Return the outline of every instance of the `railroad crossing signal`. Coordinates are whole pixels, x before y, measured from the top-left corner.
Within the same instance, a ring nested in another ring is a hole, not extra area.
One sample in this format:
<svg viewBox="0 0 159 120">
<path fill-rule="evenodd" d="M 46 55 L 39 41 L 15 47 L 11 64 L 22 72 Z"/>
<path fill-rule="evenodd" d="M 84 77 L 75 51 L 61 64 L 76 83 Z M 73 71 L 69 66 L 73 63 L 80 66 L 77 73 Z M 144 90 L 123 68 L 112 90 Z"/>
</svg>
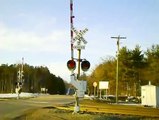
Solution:
<svg viewBox="0 0 159 120">
<path fill-rule="evenodd" d="M 76 66 L 76 62 L 74 60 L 70 60 L 67 62 L 67 66 L 69 70 L 75 70 Z"/>
<path fill-rule="evenodd" d="M 84 61 L 83 60 L 81 64 L 81 68 L 84 72 L 87 71 L 90 67 L 90 62 L 86 60 L 85 60 Z M 76 68 L 76 62 L 74 60 L 70 60 L 67 62 L 67 66 L 69 70 L 75 70 Z"/>
<path fill-rule="evenodd" d="M 87 41 L 83 38 L 83 35 L 89 30 L 86 28 L 83 30 L 78 31 L 74 28 L 72 28 L 72 31 L 77 35 L 73 38 L 73 42 L 76 42 L 77 40 L 77 44 L 72 47 L 75 49 L 85 49 L 85 46 L 84 46 L 86 43 L 87 45 Z M 84 44 L 83 46 L 82 44 L 81 46 L 81 42 L 85 43 Z"/>
<path fill-rule="evenodd" d="M 86 28 L 83 30 L 78 31 L 74 28 L 72 28 L 73 32 L 77 35 L 73 38 L 74 41 L 79 40 L 81 41 L 82 40 L 84 44 L 87 44 L 87 42 L 83 37 L 83 35 L 89 30 Z"/>
<path fill-rule="evenodd" d="M 87 44 L 87 42 L 83 37 L 83 36 L 88 30 L 87 28 L 83 30 L 77 31 L 73 26 L 73 17 L 74 19 L 73 12 L 73 0 L 70 0 L 70 11 L 71 15 L 70 13 L 71 31 L 71 57 L 72 59 L 67 62 L 67 66 L 69 70 L 70 69 L 72 73 L 71 78 L 71 84 L 76 88 L 75 97 L 76 102 L 75 100 L 74 114 L 75 113 L 79 112 L 80 109 L 79 104 L 79 97 L 84 97 L 84 92 L 85 94 L 87 84 L 86 83 L 88 82 L 84 81 L 78 81 L 78 77 L 80 76 L 80 69 L 81 65 L 80 67 L 82 61 L 81 61 L 82 59 L 80 58 L 81 54 L 81 49 L 85 49 L 85 44 Z M 78 64 L 78 72 L 77 77 L 75 76 L 74 71 L 76 67 L 76 63 L 75 63 L 73 55 L 74 53 L 74 49 L 77 49 L 78 51 L 78 60 L 77 58 Z M 85 71 L 86 69 L 83 64 L 82 64 L 82 65 L 84 69 Z M 74 35 L 73 33 L 75 33 L 75 37 Z"/>
<path fill-rule="evenodd" d="M 81 68 L 83 71 L 87 71 L 90 67 L 90 62 L 86 60 L 84 62 L 83 60 L 81 64 Z"/>
</svg>

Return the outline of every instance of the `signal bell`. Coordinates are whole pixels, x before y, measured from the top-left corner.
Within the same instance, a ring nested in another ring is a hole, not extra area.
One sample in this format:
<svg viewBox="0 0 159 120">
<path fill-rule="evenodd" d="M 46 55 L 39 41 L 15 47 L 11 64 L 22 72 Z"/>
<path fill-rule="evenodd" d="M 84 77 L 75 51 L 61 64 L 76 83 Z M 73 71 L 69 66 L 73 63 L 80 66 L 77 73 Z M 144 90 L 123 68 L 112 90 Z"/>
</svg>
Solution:
<svg viewBox="0 0 159 120">
<path fill-rule="evenodd" d="M 81 68 L 83 71 L 87 71 L 90 67 L 90 62 L 86 60 L 85 60 L 84 61 L 83 60 L 81 64 Z"/>
<path fill-rule="evenodd" d="M 74 60 L 70 60 L 67 62 L 67 66 L 69 70 L 75 70 L 76 66 L 76 62 Z"/>
</svg>

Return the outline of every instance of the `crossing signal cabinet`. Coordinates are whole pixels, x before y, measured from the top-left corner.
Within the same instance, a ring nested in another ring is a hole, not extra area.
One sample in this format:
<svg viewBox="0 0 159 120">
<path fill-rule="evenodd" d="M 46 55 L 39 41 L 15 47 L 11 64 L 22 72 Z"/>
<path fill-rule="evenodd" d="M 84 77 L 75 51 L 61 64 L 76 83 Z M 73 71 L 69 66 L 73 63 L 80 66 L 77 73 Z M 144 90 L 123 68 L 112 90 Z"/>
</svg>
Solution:
<svg viewBox="0 0 159 120">
<path fill-rule="evenodd" d="M 159 108 L 159 85 L 158 87 L 150 84 L 148 85 L 142 86 L 141 89 L 141 104 L 145 106 L 151 106 L 152 107 Z"/>
<path fill-rule="evenodd" d="M 76 80 L 75 76 L 73 73 L 71 76 L 71 83 L 77 90 L 77 96 L 83 98 L 85 94 L 87 86 L 87 81 L 79 80 L 81 81 Z"/>
</svg>

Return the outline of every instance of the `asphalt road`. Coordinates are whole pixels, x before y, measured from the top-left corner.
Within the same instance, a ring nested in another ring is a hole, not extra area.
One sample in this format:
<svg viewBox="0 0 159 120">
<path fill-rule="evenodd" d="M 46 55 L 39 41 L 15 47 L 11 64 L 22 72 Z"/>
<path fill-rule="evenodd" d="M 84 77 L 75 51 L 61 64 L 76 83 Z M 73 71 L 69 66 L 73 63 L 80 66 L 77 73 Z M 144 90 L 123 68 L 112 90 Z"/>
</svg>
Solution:
<svg viewBox="0 0 159 120">
<path fill-rule="evenodd" d="M 66 104 L 74 102 L 74 97 L 70 96 L 62 95 L 42 95 L 44 96 L 40 96 L 35 98 L 26 99 L 22 99 L 22 98 L 17 100 L 15 99 L 0 100 L 0 120 L 9 119 L 11 119 L 19 116 L 24 113 L 24 112 L 29 110 L 33 110 L 37 108 L 48 107 L 52 107 L 54 106 Z"/>
</svg>

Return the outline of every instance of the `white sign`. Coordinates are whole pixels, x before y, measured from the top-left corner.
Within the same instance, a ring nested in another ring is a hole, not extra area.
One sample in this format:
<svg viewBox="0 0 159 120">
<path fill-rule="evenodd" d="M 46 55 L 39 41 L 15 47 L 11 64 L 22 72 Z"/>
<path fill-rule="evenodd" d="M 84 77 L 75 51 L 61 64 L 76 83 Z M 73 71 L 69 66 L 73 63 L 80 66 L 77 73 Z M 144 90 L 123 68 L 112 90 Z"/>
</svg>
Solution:
<svg viewBox="0 0 159 120">
<path fill-rule="evenodd" d="M 72 28 L 72 31 L 75 32 L 76 36 L 73 38 L 74 42 L 77 40 L 79 41 L 83 41 L 84 44 L 87 44 L 87 42 L 83 37 L 83 36 L 88 30 L 86 27 L 84 30 L 80 30 L 79 32 L 74 28 Z"/>
<path fill-rule="evenodd" d="M 74 31 L 72 32 L 75 32 L 77 36 L 77 38 L 79 38 L 83 36 L 88 30 L 86 27 L 84 30 L 80 30 L 80 32 L 78 32 L 75 28 L 71 29 Z"/>
<path fill-rule="evenodd" d="M 107 81 L 100 81 L 99 84 L 99 89 L 108 89 L 108 85 L 110 83 Z"/>
<path fill-rule="evenodd" d="M 86 43 L 87 45 L 87 42 L 82 36 L 81 39 L 85 45 Z"/>
<path fill-rule="evenodd" d="M 79 45 L 77 45 L 72 47 L 75 49 L 85 49 L 85 46 Z"/>
</svg>

